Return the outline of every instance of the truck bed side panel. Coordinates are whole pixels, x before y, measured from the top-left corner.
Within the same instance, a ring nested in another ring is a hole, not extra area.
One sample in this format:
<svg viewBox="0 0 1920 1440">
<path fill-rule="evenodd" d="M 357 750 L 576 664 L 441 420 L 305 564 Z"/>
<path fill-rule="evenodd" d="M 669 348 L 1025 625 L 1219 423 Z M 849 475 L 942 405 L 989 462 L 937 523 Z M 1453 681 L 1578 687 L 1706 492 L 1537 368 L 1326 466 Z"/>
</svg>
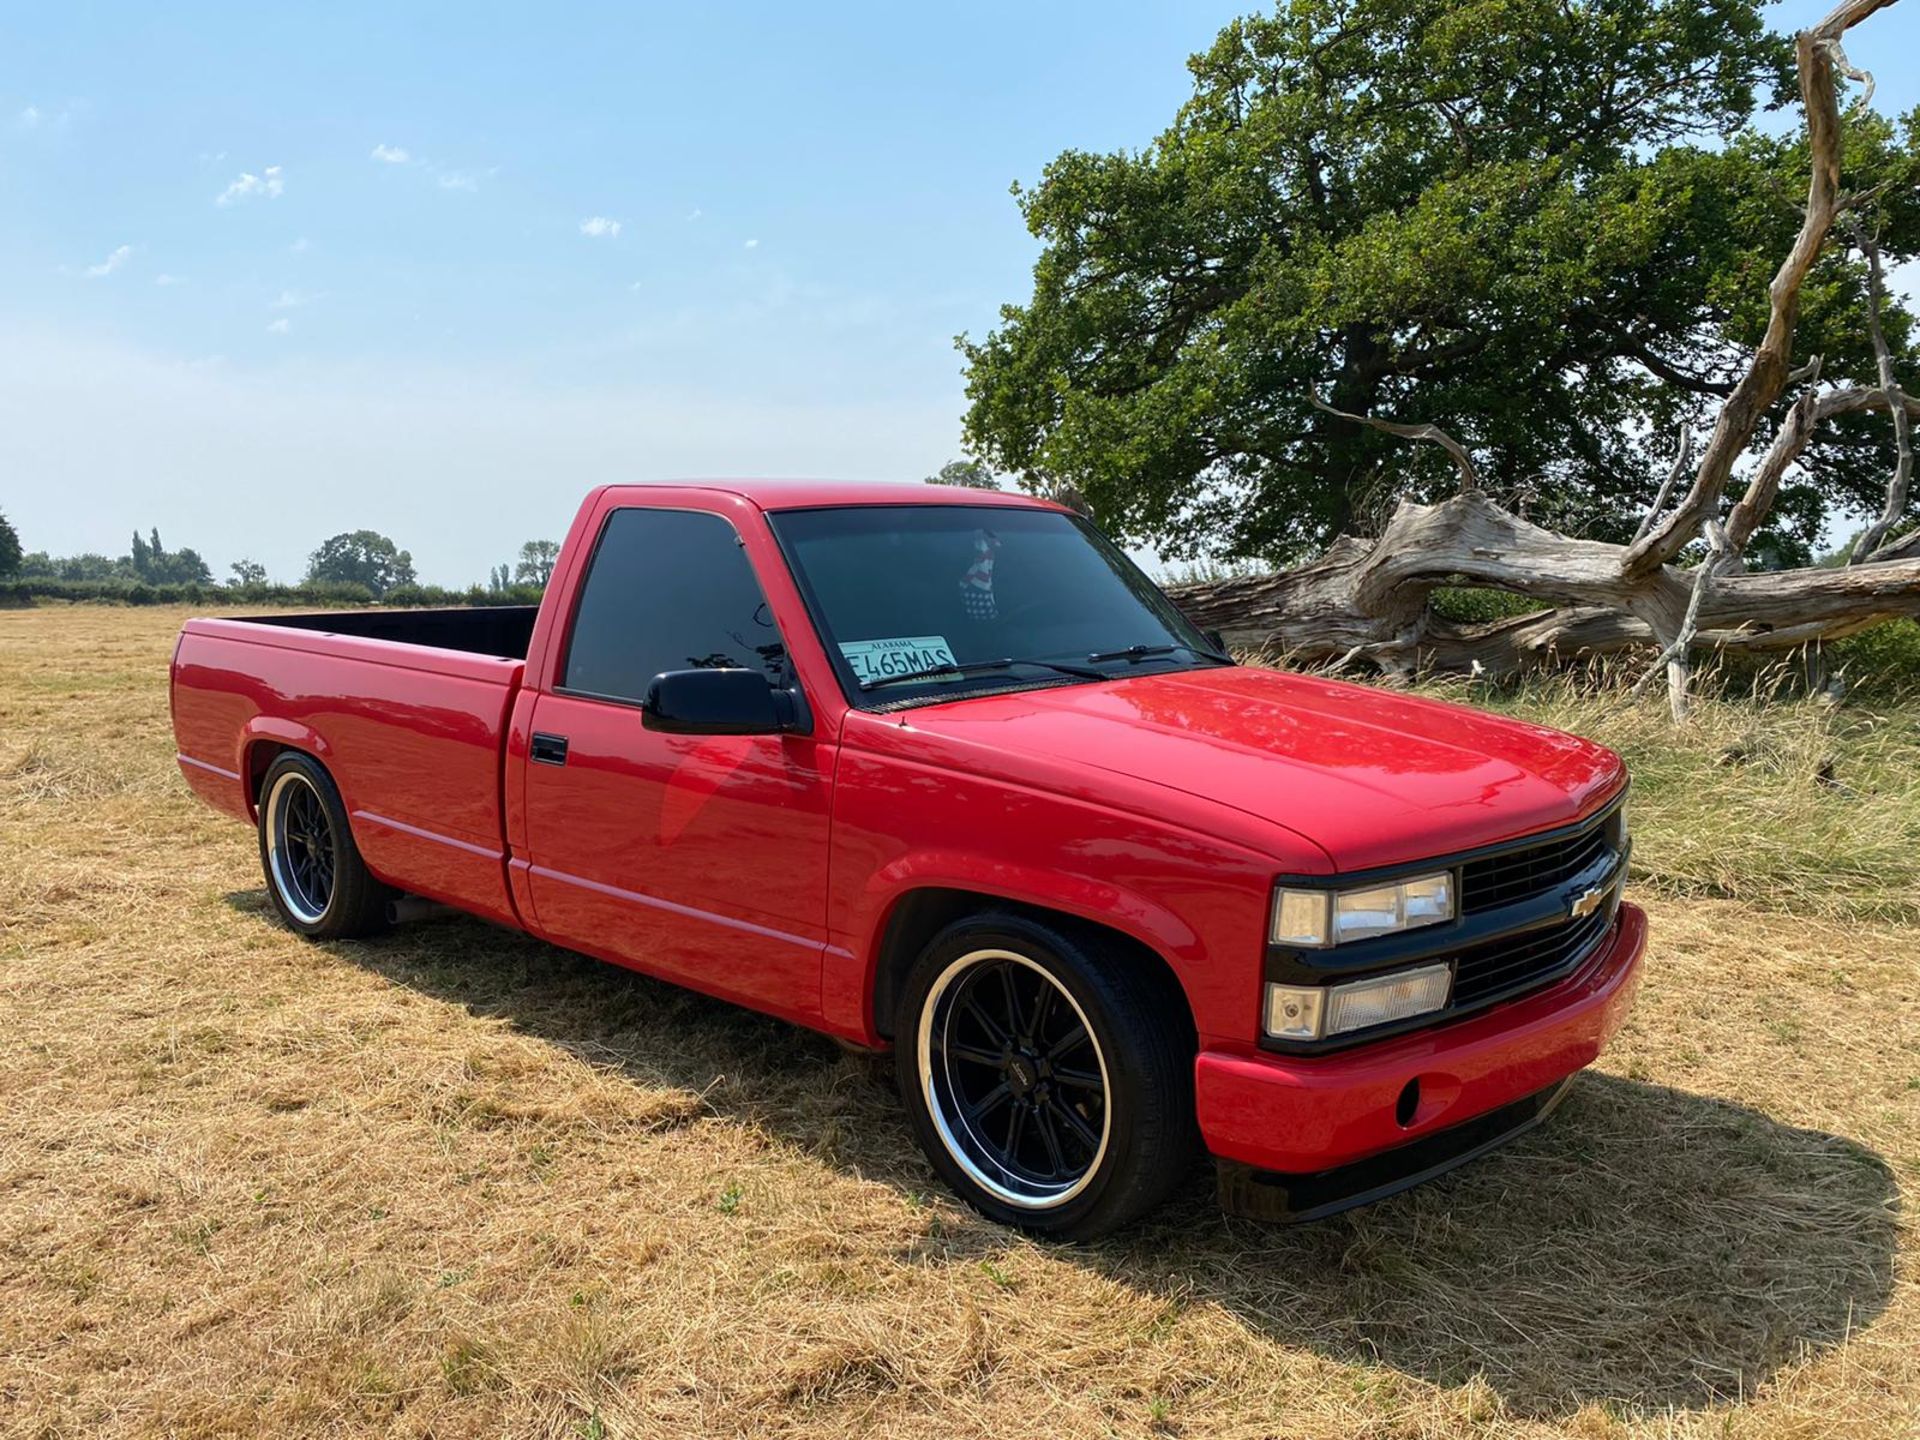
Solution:
<svg viewBox="0 0 1920 1440">
<path fill-rule="evenodd" d="M 504 732 L 523 664 L 381 641 L 283 631 L 236 622 L 193 621 L 181 638 L 173 673 L 174 722 L 182 771 L 196 790 L 224 810 L 250 817 L 257 746 L 291 746 L 313 754 L 329 767 L 349 813 L 356 842 L 373 872 L 387 884 L 518 925 L 505 880 L 500 779 Z"/>
</svg>

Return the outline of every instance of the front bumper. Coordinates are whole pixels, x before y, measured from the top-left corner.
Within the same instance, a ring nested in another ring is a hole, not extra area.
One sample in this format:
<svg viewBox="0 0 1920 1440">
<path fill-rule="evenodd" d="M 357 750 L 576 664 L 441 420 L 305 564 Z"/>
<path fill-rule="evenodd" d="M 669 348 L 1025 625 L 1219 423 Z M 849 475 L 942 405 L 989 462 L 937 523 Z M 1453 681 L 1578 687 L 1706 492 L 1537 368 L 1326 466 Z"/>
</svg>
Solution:
<svg viewBox="0 0 1920 1440">
<path fill-rule="evenodd" d="M 1461 1164 L 1537 1122 L 1557 1101 L 1563 1080 L 1593 1061 L 1623 1022 L 1637 987 L 1647 931 L 1644 911 L 1622 903 L 1612 933 L 1596 955 L 1575 974 L 1550 987 L 1464 1020 L 1327 1055 L 1295 1057 L 1203 1051 L 1196 1060 L 1196 1111 L 1206 1145 L 1222 1164 L 1222 1196 L 1231 1208 L 1269 1216 L 1288 1218 L 1310 1218 L 1380 1197 Z"/>
</svg>

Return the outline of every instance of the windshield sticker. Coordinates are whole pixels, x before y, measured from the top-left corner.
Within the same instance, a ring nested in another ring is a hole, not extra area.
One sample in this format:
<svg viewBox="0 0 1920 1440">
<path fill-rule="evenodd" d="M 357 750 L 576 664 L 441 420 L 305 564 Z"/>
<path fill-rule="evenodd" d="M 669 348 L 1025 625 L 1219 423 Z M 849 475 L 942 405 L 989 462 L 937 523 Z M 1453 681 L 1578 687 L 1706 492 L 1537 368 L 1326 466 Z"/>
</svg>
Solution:
<svg viewBox="0 0 1920 1440">
<path fill-rule="evenodd" d="M 998 537 L 988 530 L 980 529 L 975 532 L 972 562 L 960 581 L 963 608 L 973 620 L 992 620 L 997 618 L 997 609 L 993 586 L 994 553 L 1001 546 Z"/>
<path fill-rule="evenodd" d="M 884 638 L 841 643 L 840 648 L 861 684 L 876 680 L 954 664 L 955 658 L 945 637 L 929 636 Z"/>
</svg>

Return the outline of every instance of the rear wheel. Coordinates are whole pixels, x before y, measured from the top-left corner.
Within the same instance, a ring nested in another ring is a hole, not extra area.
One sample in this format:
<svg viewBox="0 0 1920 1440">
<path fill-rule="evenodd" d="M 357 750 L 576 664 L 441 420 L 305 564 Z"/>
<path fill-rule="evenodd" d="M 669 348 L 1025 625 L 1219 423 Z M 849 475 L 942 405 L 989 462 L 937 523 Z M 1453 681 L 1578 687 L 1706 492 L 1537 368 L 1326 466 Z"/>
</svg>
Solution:
<svg viewBox="0 0 1920 1440">
<path fill-rule="evenodd" d="M 996 913 L 960 920 L 934 938 L 907 978 L 895 1032 L 899 1084 L 923 1147 L 943 1177 L 964 1199 L 994 1219 L 1043 1235 L 1082 1240 L 1139 1219 L 1180 1181 L 1195 1151 L 1190 1048 L 1176 1017 L 1185 1007 L 1157 977 L 1143 974 L 1128 955 L 1107 952 L 1098 942 L 1018 915 Z"/>
<path fill-rule="evenodd" d="M 339 793 L 323 765 L 304 753 L 286 752 L 274 761 L 263 780 L 258 811 L 261 860 L 269 894 L 287 926 L 310 939 L 335 939 L 368 935 L 385 928 L 389 889 L 371 875 L 357 850 Z"/>
</svg>

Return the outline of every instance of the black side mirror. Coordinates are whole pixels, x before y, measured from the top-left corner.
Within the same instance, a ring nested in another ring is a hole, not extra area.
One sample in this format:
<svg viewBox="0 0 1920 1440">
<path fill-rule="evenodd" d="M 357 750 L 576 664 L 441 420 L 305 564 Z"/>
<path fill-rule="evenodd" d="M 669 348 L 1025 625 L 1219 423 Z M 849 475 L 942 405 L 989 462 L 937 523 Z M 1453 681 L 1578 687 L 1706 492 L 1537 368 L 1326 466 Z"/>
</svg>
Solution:
<svg viewBox="0 0 1920 1440">
<path fill-rule="evenodd" d="M 774 687 L 761 671 L 742 668 L 680 670 L 660 673 L 650 681 L 643 704 L 642 722 L 646 729 L 683 734 L 774 734 L 797 729 L 798 712 L 792 692 Z"/>
<path fill-rule="evenodd" d="M 1225 655 L 1230 653 L 1221 631 L 1217 629 L 1205 629 L 1201 631 L 1203 638 L 1216 653 Z"/>
</svg>

